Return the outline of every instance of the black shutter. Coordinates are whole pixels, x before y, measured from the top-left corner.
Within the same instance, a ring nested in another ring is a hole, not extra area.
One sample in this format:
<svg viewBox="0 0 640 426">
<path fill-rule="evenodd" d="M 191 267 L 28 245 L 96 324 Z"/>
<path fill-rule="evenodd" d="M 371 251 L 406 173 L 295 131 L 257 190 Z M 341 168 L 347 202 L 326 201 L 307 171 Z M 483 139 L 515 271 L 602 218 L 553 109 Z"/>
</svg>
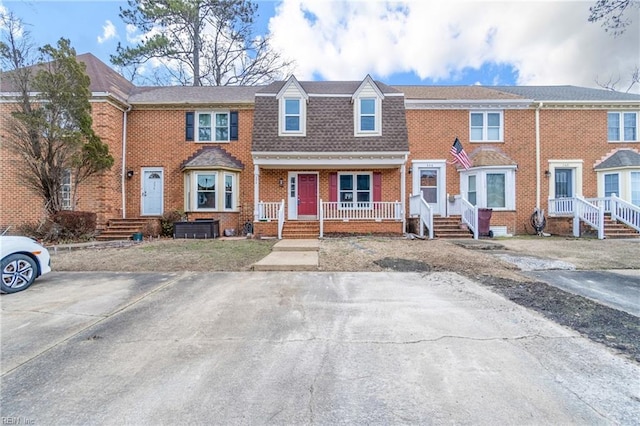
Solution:
<svg viewBox="0 0 640 426">
<path fill-rule="evenodd" d="M 230 130 L 230 140 L 238 140 L 238 111 L 231 111 L 229 115 L 230 127 L 229 132 Z"/>
<path fill-rule="evenodd" d="M 185 130 L 186 140 L 189 141 L 193 141 L 194 139 L 194 112 L 186 112 L 185 122 L 186 120 Z"/>
</svg>

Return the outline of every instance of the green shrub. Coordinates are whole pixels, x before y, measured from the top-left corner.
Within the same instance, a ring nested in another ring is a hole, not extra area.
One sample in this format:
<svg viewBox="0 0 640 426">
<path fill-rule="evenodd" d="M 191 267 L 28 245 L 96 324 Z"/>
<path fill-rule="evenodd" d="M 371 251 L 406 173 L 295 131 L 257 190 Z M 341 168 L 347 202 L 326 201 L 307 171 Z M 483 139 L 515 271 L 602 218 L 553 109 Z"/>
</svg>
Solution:
<svg viewBox="0 0 640 426">
<path fill-rule="evenodd" d="M 177 210 L 165 212 L 162 217 L 160 221 L 162 236 L 172 237 L 174 230 L 174 222 L 182 221 L 184 217 L 184 212 Z"/>
</svg>

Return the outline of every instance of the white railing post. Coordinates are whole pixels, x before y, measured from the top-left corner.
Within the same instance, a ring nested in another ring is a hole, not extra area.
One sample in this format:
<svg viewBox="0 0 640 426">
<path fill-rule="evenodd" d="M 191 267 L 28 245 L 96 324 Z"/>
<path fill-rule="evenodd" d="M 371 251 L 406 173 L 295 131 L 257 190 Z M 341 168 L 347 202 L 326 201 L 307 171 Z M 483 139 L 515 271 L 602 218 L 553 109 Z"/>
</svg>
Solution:
<svg viewBox="0 0 640 426">
<path fill-rule="evenodd" d="M 283 198 L 281 202 L 280 206 L 278 210 L 278 239 L 281 240 L 282 238 L 282 233 L 284 225 L 284 209 L 285 203 Z"/>
<path fill-rule="evenodd" d="M 613 193 L 611 199 L 611 219 L 615 221 L 619 220 L 618 219 L 618 202 L 619 198 L 617 197 L 615 193 Z"/>
<path fill-rule="evenodd" d="M 579 208 L 580 204 L 576 203 L 574 207 L 573 222 L 573 236 L 575 237 L 579 237 L 580 235 L 580 217 Z"/>
<path fill-rule="evenodd" d="M 604 208 L 601 204 L 598 208 L 598 215 L 599 213 L 598 222 L 598 239 L 604 239 Z"/>
<path fill-rule="evenodd" d="M 324 216 L 324 204 L 322 199 L 319 200 L 320 205 L 319 212 L 320 232 L 320 238 L 323 238 L 323 234 Z"/>
</svg>

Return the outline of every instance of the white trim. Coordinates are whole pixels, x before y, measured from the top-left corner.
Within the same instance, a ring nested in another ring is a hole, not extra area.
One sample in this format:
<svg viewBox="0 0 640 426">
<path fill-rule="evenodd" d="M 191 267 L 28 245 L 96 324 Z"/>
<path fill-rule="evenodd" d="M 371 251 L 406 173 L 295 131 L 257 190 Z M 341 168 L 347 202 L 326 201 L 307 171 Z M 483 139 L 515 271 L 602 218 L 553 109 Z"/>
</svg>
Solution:
<svg viewBox="0 0 640 426">
<path fill-rule="evenodd" d="M 483 208 L 490 208 L 496 211 L 515 211 L 517 207 L 516 181 L 516 175 L 517 167 L 512 165 L 510 166 L 495 166 L 479 167 L 460 171 L 460 192 L 465 199 L 467 197 L 468 187 L 468 177 L 476 175 L 476 206 Z M 504 174 L 505 178 L 505 206 L 501 207 L 487 206 L 487 174 Z"/>
<path fill-rule="evenodd" d="M 504 110 L 495 110 L 471 109 L 468 114 L 469 120 L 469 143 L 504 143 L 504 136 L 505 132 L 504 125 Z M 488 115 L 490 114 L 499 114 L 499 132 L 498 139 L 489 139 L 488 136 L 489 130 Z M 473 114 L 482 114 L 482 139 L 472 139 L 472 120 L 471 118 Z"/>
<path fill-rule="evenodd" d="M 285 83 L 278 93 L 276 94 L 276 98 L 280 99 L 286 93 L 290 86 L 295 86 L 297 92 L 306 100 L 308 100 L 308 95 L 301 85 L 295 77 L 294 75 L 291 75 L 289 79 Z"/>
<path fill-rule="evenodd" d="M 531 107 L 533 100 L 432 100 L 410 99 L 405 99 L 405 109 L 447 109 L 458 110 L 481 109 L 527 109 Z"/>
<path fill-rule="evenodd" d="M 412 160 L 411 165 L 411 194 L 420 194 L 420 169 L 438 169 L 438 175 L 437 184 L 438 188 L 438 210 L 436 213 L 442 216 L 446 215 L 447 198 L 446 181 L 446 172 L 447 160 L 441 159 L 436 159 L 432 160 Z"/>
<path fill-rule="evenodd" d="M 164 214 L 164 167 L 143 167 L 140 169 L 141 177 L 140 182 L 141 186 L 140 197 L 140 210 L 141 216 L 156 216 Z M 144 211 L 145 207 L 144 199 L 145 189 L 145 181 L 146 183 L 145 174 L 147 172 L 155 172 L 153 171 L 159 172 L 161 177 L 160 206 L 160 213 L 147 213 Z"/>
<path fill-rule="evenodd" d="M 583 166 L 584 160 L 578 159 L 569 159 L 565 160 L 548 160 L 548 169 L 550 173 L 549 180 L 549 198 L 555 198 L 555 168 L 566 169 L 574 169 L 574 180 L 573 184 L 574 196 L 582 197 L 583 177 Z"/>
<path fill-rule="evenodd" d="M 370 152 L 365 153 L 363 152 L 358 153 L 348 152 L 319 153 L 273 152 L 252 152 L 253 161 L 255 166 L 291 167 L 291 166 L 306 167 L 328 168 L 341 167 L 358 167 L 367 166 L 374 167 L 389 166 L 387 167 L 399 166 L 406 163 L 409 152 L 380 152 L 376 153 Z"/>
<path fill-rule="evenodd" d="M 380 99 L 384 99 L 384 95 L 378 86 L 369 74 L 363 80 L 354 93 L 353 92 L 352 99 L 355 100 L 361 97 L 370 97 L 368 96 L 361 96 L 362 91 L 368 86 L 374 90 L 376 96 Z"/>
<path fill-rule="evenodd" d="M 231 111 L 224 109 L 216 110 L 218 109 L 205 109 L 194 111 L 194 132 L 193 143 L 231 143 Z M 202 114 L 208 114 L 211 118 L 210 128 L 211 136 L 211 140 L 199 140 L 199 116 Z M 219 114 L 226 114 L 227 118 L 227 140 L 216 140 L 216 116 Z"/>
<path fill-rule="evenodd" d="M 298 97 L 284 96 L 278 99 L 278 114 L 279 118 L 278 135 L 281 136 L 295 136 L 297 137 L 306 136 L 306 101 L 302 96 Z M 286 100 L 297 100 L 299 103 L 299 130 L 286 130 Z"/>
</svg>

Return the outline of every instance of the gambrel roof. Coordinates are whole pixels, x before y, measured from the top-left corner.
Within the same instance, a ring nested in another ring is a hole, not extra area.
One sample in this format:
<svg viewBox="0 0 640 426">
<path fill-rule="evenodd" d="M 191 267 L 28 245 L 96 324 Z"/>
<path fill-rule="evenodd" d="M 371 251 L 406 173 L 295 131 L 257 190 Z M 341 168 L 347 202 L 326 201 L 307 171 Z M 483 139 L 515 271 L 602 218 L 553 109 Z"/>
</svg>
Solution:
<svg viewBox="0 0 640 426">
<path fill-rule="evenodd" d="M 309 96 L 306 113 L 306 136 L 279 136 L 279 105 L 276 96 L 286 82 L 279 81 L 271 84 L 256 92 L 252 151 L 259 152 L 409 152 L 405 113 L 404 98 L 398 90 L 379 82 L 375 82 L 378 88 L 385 96 L 382 101 L 382 129 L 381 136 L 354 136 L 354 105 L 352 97 L 361 85 L 363 81 L 315 82 L 298 82 Z"/>
</svg>

